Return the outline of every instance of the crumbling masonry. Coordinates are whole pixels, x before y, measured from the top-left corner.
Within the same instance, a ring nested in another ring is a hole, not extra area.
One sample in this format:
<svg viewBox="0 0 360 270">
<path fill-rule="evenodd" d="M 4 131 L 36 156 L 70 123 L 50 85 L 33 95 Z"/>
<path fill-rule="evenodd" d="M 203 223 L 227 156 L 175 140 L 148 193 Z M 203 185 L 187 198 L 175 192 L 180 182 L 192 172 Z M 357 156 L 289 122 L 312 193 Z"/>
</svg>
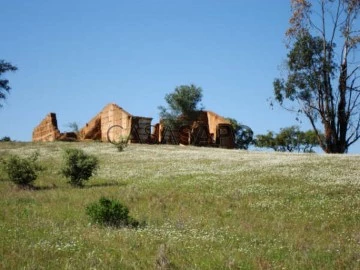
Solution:
<svg viewBox="0 0 360 270">
<path fill-rule="evenodd" d="M 105 142 L 110 141 L 112 142 L 128 138 L 131 143 L 165 143 L 204 146 L 215 146 L 225 148 L 234 148 L 235 144 L 234 135 L 232 127 L 228 120 L 210 111 L 199 111 L 193 119 L 187 119 L 186 124 L 175 130 L 171 130 L 160 122 L 154 126 L 151 126 L 152 118 L 135 116 L 132 115 L 117 105 L 112 103 L 107 105 L 95 116 L 77 133 L 72 132 L 60 133 L 58 127 L 55 113 L 49 113 L 34 130 L 32 140 L 44 142 L 53 141 L 73 141 L 96 140 Z"/>
<path fill-rule="evenodd" d="M 60 133 L 57 124 L 56 113 L 51 113 L 45 117 L 38 126 L 34 128 L 32 140 L 36 142 L 45 142 L 59 140 L 67 141 L 78 140 L 91 140 L 108 141 L 108 137 L 112 141 L 131 136 L 134 143 L 145 140 L 149 135 L 146 131 L 146 127 L 151 125 L 152 118 L 134 116 L 127 112 L 117 105 L 111 103 L 106 106 L 94 117 L 76 134 L 74 132 Z M 135 130 L 137 134 L 132 134 Z"/>
</svg>

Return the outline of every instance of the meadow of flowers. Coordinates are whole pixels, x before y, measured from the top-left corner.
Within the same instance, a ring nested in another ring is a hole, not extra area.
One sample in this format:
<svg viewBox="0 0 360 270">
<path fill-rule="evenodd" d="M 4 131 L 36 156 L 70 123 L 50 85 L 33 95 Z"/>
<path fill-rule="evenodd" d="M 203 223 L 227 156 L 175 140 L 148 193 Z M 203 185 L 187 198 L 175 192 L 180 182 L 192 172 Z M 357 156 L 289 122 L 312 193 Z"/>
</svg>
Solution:
<svg viewBox="0 0 360 270">
<path fill-rule="evenodd" d="M 28 156 L 39 150 L 39 160 L 45 169 L 34 183 L 36 189 L 20 189 L 11 182 L 0 168 L 0 269 L 360 269 L 360 155 L 297 154 L 275 153 L 164 145 L 131 145 L 120 153 L 113 145 L 105 143 L 0 143 L 0 160 L 12 155 Z M 85 212 L 86 206 L 103 196 L 117 199 L 129 208 L 131 215 L 146 224 L 137 229 L 102 227 L 91 224 Z M 87 153 L 95 155 L 100 159 L 100 168 L 95 176 L 88 181 L 83 188 L 75 188 L 69 185 L 59 172 L 62 162 L 62 150 L 70 147 L 81 148 Z"/>
</svg>

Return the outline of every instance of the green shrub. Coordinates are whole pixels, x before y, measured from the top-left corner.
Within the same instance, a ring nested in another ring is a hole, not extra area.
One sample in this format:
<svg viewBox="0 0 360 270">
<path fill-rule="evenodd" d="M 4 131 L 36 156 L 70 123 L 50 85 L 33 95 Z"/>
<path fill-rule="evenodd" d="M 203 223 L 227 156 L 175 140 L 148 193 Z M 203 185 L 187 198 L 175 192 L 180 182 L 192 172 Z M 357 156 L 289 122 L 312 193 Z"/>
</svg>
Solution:
<svg viewBox="0 0 360 270">
<path fill-rule="evenodd" d="M 120 137 L 120 140 L 116 142 L 113 142 L 113 143 L 118 150 L 120 152 L 124 151 L 124 150 L 128 145 L 129 138 L 128 136 L 126 137 Z"/>
<path fill-rule="evenodd" d="M 1 142 L 11 142 L 11 138 L 7 136 L 5 136 L 1 138 L 0 141 Z"/>
<path fill-rule="evenodd" d="M 106 226 L 121 227 L 133 227 L 135 228 L 139 226 L 139 222 L 134 219 L 128 215 L 129 211 L 127 207 L 121 204 L 120 202 L 103 197 L 101 197 L 99 201 L 91 204 L 87 206 L 86 211 L 90 218 L 92 222 L 98 224 Z"/>
<path fill-rule="evenodd" d="M 96 171 L 98 169 L 98 165 L 99 161 L 95 156 L 86 154 L 83 150 L 79 149 L 66 149 L 64 152 L 64 162 L 61 171 L 62 175 L 69 179 L 69 182 L 71 185 L 80 187 L 83 186 L 83 181 L 87 181 Z"/>
<path fill-rule="evenodd" d="M 27 158 L 22 158 L 16 155 L 10 156 L 7 160 L 3 160 L 4 170 L 8 175 L 8 176 L 11 181 L 19 186 L 26 187 L 31 187 L 33 182 L 37 179 L 39 173 L 43 168 L 36 162 L 40 153 L 36 152 Z"/>
</svg>

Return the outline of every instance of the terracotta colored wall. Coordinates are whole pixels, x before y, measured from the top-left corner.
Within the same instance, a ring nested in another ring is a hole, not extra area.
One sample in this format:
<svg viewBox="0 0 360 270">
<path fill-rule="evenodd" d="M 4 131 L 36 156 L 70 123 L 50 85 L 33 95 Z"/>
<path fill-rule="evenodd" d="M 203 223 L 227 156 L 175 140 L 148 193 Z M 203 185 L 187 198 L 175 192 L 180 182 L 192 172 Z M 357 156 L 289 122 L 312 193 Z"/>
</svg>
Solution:
<svg viewBox="0 0 360 270">
<path fill-rule="evenodd" d="M 100 113 L 97 115 L 88 122 L 80 131 L 80 140 L 88 139 L 95 140 L 101 140 L 101 113 Z"/>
<path fill-rule="evenodd" d="M 33 130 L 33 141 L 54 141 L 60 139 L 69 139 L 87 140 L 85 139 L 95 140 L 108 141 L 108 130 L 109 132 L 109 139 L 112 141 L 116 141 L 123 137 L 127 137 L 130 134 L 132 127 L 137 127 L 137 131 L 138 137 L 132 142 L 147 142 L 149 135 L 149 128 L 152 118 L 133 116 L 115 104 L 108 104 L 103 109 L 103 110 L 94 117 L 79 131 L 79 135 L 73 134 L 69 137 L 69 133 L 60 134 L 57 126 L 57 122 L 55 113 L 51 113 Z M 114 126 L 120 126 L 123 128 L 117 127 L 111 128 Z"/>
<path fill-rule="evenodd" d="M 131 127 L 131 115 L 116 104 L 108 104 L 101 112 L 101 141 L 107 141 L 107 135 L 109 128 L 115 125 L 119 125 L 124 129 L 118 128 L 111 128 L 109 135 L 110 140 L 115 141 L 122 137 L 129 136 Z"/>
<path fill-rule="evenodd" d="M 201 111 L 198 116 L 196 120 L 193 121 L 192 128 L 196 128 L 197 125 L 202 124 L 207 125 L 209 128 L 209 132 L 213 140 L 215 141 L 218 135 L 217 132 L 217 128 L 218 124 L 225 123 L 231 123 L 223 117 L 213 112 L 209 111 Z M 176 138 L 179 143 L 187 145 L 189 142 L 188 143 L 189 135 L 189 129 L 184 129 L 179 132 L 176 130 L 173 131 L 173 134 Z M 162 123 L 161 122 L 157 130 L 158 131 L 157 136 L 159 140 L 160 141 L 161 141 L 163 132 L 164 132 L 164 127 Z M 170 133 L 168 132 L 165 136 L 165 140 L 171 142 Z M 193 129 L 192 132 L 196 132 L 196 129 Z"/>
<path fill-rule="evenodd" d="M 209 131 L 210 134 L 214 134 L 214 138 L 216 138 L 218 134 L 216 134 L 217 132 L 217 128 L 218 124 L 223 123 L 230 123 L 229 121 L 213 112 L 209 111 L 207 111 L 207 117 L 208 121 Z"/>
<path fill-rule="evenodd" d="M 32 136 L 32 141 L 37 142 L 45 142 L 54 141 L 60 136 L 60 132 L 58 129 L 56 115 L 55 113 L 49 113 L 40 123 L 37 127 L 34 128 Z"/>
</svg>

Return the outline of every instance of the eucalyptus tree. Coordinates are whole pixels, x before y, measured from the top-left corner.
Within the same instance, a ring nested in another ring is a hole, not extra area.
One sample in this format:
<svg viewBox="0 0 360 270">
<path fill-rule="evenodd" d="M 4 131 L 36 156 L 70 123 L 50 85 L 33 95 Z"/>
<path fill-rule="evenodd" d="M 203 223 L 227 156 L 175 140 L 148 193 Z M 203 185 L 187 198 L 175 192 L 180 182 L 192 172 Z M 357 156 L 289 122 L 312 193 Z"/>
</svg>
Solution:
<svg viewBox="0 0 360 270">
<path fill-rule="evenodd" d="M 305 115 L 309 121 L 316 135 L 322 149 L 327 153 L 346 153 L 349 147 L 360 138 L 360 113 L 359 56 L 357 52 L 357 46 L 360 41 L 360 27 L 358 19 L 360 4 L 360 0 L 319 0 L 315 1 L 301 0 L 291 0 L 292 14 L 290 20 L 290 26 L 286 33 L 289 51 L 286 62 L 286 75 L 274 80 L 274 95 L 275 101 L 288 110 Z"/>
</svg>

